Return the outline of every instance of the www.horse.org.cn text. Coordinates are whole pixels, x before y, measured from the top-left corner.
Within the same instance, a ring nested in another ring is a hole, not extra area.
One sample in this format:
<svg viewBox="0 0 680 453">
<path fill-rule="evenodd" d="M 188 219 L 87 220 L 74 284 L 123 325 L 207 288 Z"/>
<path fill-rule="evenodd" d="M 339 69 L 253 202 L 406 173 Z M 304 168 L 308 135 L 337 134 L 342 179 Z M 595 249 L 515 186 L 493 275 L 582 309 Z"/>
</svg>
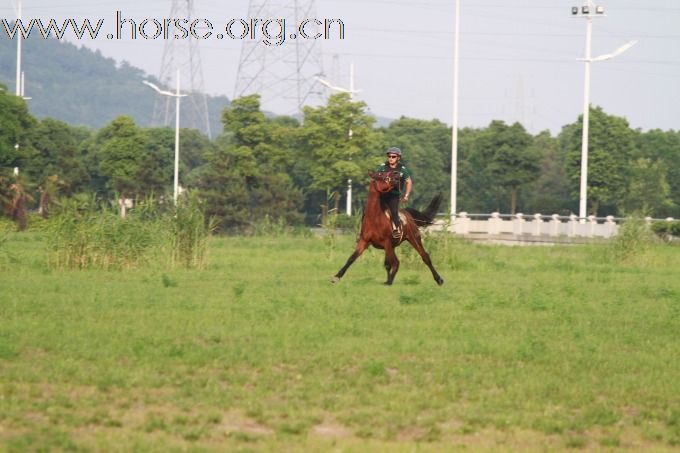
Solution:
<svg viewBox="0 0 680 453">
<path fill-rule="evenodd" d="M 151 18 L 137 19 L 125 17 L 121 11 L 116 11 L 114 32 L 104 33 L 105 19 L 84 19 L 79 22 L 72 17 L 59 22 L 55 19 L 35 18 L 10 20 L 2 18 L 2 28 L 9 39 L 27 39 L 32 35 L 37 35 L 45 39 L 63 39 L 66 35 L 80 40 L 87 39 L 129 40 L 184 39 L 208 40 L 213 39 L 249 40 L 260 41 L 267 46 L 281 46 L 288 40 L 302 39 L 307 40 L 319 40 L 345 39 L 345 23 L 340 19 L 326 19 L 309 18 L 293 23 L 284 18 L 234 18 L 225 20 L 224 25 L 216 25 L 208 19 L 170 18 Z"/>
</svg>

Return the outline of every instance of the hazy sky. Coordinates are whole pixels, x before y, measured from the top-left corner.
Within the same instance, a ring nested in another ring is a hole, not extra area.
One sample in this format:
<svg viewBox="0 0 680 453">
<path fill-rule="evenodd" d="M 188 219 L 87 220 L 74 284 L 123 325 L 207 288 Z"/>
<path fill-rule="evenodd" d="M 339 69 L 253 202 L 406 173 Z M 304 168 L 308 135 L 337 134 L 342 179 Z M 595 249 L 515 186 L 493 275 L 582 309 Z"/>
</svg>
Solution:
<svg viewBox="0 0 680 453">
<path fill-rule="evenodd" d="M 583 108 L 584 64 L 576 59 L 584 55 L 586 19 L 571 17 L 571 6 L 582 6 L 582 1 L 546 0 L 461 0 L 460 126 L 486 126 L 491 120 L 520 121 L 533 133 L 549 128 L 555 134 L 563 126 L 576 120 Z M 374 114 L 391 118 L 406 116 L 427 119 L 436 118 L 450 124 L 452 115 L 454 0 L 316 0 L 316 18 L 341 18 L 345 24 L 345 38 L 318 42 L 327 75 L 340 72 L 340 85 L 348 86 L 350 61 L 355 64 L 355 87 L 362 90 L 356 97 L 367 103 Z M 591 103 L 602 106 L 607 113 L 626 117 L 634 128 L 680 129 L 680 3 L 676 0 L 613 0 L 603 4 L 607 16 L 594 19 L 592 56 L 609 53 L 628 41 L 638 39 L 638 44 L 618 58 L 592 64 Z M 170 0 L 23 0 L 23 18 L 75 18 L 106 19 L 103 28 L 106 33 L 114 31 L 116 10 L 135 20 L 170 17 Z M 242 41 L 209 39 L 198 43 L 202 60 L 206 92 L 233 96 Z M 164 40 L 108 40 L 103 36 L 96 40 L 70 41 L 101 51 L 105 56 L 127 61 L 153 75 L 159 75 Z M 248 19 L 249 0 L 196 0 L 194 18 L 206 18 L 221 28 L 231 18 Z M 0 17 L 14 19 L 14 0 L 1 0 Z M 25 68 L 27 92 L 30 96 L 30 68 Z"/>
</svg>

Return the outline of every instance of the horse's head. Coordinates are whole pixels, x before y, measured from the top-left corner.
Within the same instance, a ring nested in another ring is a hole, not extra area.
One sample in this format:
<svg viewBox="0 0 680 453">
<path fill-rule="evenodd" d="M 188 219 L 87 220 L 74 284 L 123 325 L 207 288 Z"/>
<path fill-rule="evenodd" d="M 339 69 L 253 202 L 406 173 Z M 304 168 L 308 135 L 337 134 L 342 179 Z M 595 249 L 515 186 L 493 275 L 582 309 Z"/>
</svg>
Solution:
<svg viewBox="0 0 680 453">
<path fill-rule="evenodd" d="M 378 192 L 383 193 L 389 192 L 391 190 L 399 184 L 400 176 L 399 171 L 386 171 L 382 172 L 369 172 L 369 176 L 371 177 L 371 184 Z"/>
</svg>

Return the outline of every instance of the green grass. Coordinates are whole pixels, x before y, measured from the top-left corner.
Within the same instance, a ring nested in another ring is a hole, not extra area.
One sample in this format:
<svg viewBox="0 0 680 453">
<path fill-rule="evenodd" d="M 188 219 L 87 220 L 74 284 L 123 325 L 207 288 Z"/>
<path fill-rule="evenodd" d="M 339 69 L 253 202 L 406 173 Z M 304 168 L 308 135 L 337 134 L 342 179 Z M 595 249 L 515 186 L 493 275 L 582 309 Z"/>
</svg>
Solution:
<svg viewBox="0 0 680 453">
<path fill-rule="evenodd" d="M 215 238 L 210 242 L 207 269 L 169 269 L 153 263 L 130 271 L 50 270 L 42 235 L 10 233 L 2 245 L 4 260 L 0 268 L 0 451 L 313 450 L 361 451 L 567 449 L 649 448 L 668 451 L 680 446 L 680 248 L 654 245 L 618 261 L 607 247 L 506 247 L 473 245 L 441 238 L 428 238 L 425 243 L 446 283 L 438 288 L 418 256 L 406 246 L 398 249 L 402 264 L 393 287 L 384 287 L 383 254 L 373 248 L 364 254 L 336 286 L 328 282 L 353 250 L 353 237 L 341 236 L 333 244 L 316 237 Z"/>
</svg>

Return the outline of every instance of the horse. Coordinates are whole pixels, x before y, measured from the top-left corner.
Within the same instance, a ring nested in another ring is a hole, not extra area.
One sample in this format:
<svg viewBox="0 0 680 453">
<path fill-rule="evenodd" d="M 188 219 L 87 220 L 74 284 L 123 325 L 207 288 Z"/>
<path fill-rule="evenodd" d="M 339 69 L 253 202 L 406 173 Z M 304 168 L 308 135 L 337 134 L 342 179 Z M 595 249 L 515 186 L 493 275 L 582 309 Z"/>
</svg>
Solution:
<svg viewBox="0 0 680 453">
<path fill-rule="evenodd" d="M 400 209 L 400 217 L 402 221 L 402 233 L 397 239 L 392 236 L 392 223 L 387 210 L 381 204 L 380 195 L 389 191 L 399 183 L 399 172 L 368 172 L 371 179 L 360 232 L 355 250 L 350 256 L 345 264 L 330 281 L 338 283 L 353 262 L 371 245 L 379 249 L 384 249 L 385 253 L 384 266 L 387 272 L 387 279 L 384 285 L 392 285 L 399 267 L 399 261 L 394 250 L 404 241 L 408 241 L 419 254 L 430 270 L 436 283 L 441 286 L 444 281 L 434 268 L 429 255 L 423 248 L 419 227 L 432 224 L 442 199 L 441 193 L 435 196 L 423 213 L 412 208 Z"/>
</svg>

